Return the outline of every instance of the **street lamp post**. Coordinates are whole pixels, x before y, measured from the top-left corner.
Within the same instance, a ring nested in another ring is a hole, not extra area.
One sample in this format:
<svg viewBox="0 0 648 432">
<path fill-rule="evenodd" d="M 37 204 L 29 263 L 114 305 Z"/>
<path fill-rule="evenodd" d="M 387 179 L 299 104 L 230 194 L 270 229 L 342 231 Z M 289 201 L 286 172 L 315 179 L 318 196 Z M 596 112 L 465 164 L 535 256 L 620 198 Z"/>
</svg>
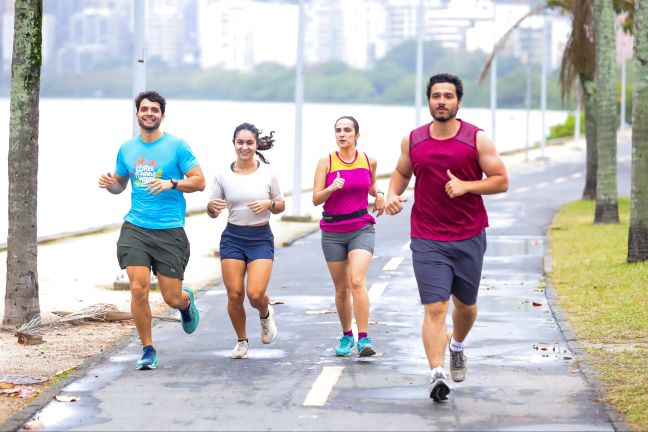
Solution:
<svg viewBox="0 0 648 432">
<path fill-rule="evenodd" d="M 141 92 L 145 90 L 146 86 L 146 66 L 145 62 L 146 56 L 146 13 L 145 8 L 146 4 L 146 0 L 137 0 L 133 2 L 134 22 L 134 27 L 133 38 L 134 42 L 133 53 L 133 76 L 132 89 L 134 98 Z M 135 116 L 133 116 L 133 132 L 134 136 L 139 135 L 140 130 L 139 125 Z"/>
<path fill-rule="evenodd" d="M 424 0 L 419 0 L 417 15 L 417 40 L 416 63 L 416 74 L 415 97 L 415 107 L 416 111 L 415 115 L 416 127 L 420 126 L 420 116 L 422 105 L 422 101 L 423 59 L 423 37 L 424 29 L 423 31 L 424 23 Z"/>
</svg>

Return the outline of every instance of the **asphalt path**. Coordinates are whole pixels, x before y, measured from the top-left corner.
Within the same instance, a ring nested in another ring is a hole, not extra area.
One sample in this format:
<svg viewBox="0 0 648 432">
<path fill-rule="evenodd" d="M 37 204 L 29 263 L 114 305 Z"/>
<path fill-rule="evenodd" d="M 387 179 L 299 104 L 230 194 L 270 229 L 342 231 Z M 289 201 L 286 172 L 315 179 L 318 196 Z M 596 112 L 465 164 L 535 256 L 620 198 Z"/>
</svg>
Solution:
<svg viewBox="0 0 648 432">
<path fill-rule="evenodd" d="M 335 310 L 334 291 L 321 251 L 319 231 L 298 240 L 292 246 L 278 249 L 269 294 L 275 305 L 278 337 L 272 345 L 263 345 L 259 338 L 259 322 L 256 312 L 247 305 L 250 348 L 247 360 L 231 360 L 227 355 L 237 341 L 227 315 L 225 288 L 220 284 L 196 299 L 201 313 L 201 323 L 195 334 L 186 336 L 178 323 L 157 322 L 153 330 L 160 365 L 155 371 L 138 371 L 133 367 L 142 350 L 134 336 L 64 388 L 61 394 L 81 397 L 74 403 L 51 402 L 37 415 L 47 430 L 590 430 L 613 430 L 606 409 L 596 402 L 596 393 L 584 378 L 553 317 L 544 294 L 543 258 L 546 246 L 544 234 L 559 205 L 581 196 L 584 180 L 584 157 L 576 152 L 559 160 L 535 160 L 512 172 L 509 193 L 485 199 L 489 213 L 488 246 L 478 303 L 479 317 L 465 345 L 470 367 L 466 381 L 454 384 L 447 403 L 433 403 L 427 392 L 429 372 L 420 337 L 423 309 L 419 302 L 408 245 L 410 200 L 401 216 L 378 218 L 375 256 L 367 276 L 371 307 L 369 331 L 379 353 L 373 357 L 335 357 L 334 350 L 341 331 Z M 629 195 L 629 144 L 619 143 L 619 193 Z"/>
</svg>

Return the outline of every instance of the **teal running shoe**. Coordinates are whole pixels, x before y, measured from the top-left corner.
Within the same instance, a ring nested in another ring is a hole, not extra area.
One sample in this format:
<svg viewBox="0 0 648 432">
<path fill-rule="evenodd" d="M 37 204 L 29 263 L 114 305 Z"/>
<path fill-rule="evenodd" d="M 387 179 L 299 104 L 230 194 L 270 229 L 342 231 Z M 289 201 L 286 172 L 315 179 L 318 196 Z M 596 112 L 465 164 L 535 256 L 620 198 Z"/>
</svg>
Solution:
<svg viewBox="0 0 648 432">
<path fill-rule="evenodd" d="M 193 293 L 191 289 L 183 286 L 182 290 L 188 293 L 190 301 L 189 307 L 185 310 L 180 310 L 181 316 L 181 321 L 183 329 L 188 335 L 194 332 L 198 326 L 199 320 L 199 312 L 195 304 L 194 297 Z"/>
<path fill-rule="evenodd" d="M 371 339 L 368 337 L 363 337 L 359 339 L 357 347 L 358 347 L 358 352 L 359 356 L 363 357 L 372 356 L 376 354 L 376 352 Z"/>
<path fill-rule="evenodd" d="M 156 351 L 151 344 L 143 348 L 143 353 L 141 359 L 137 361 L 136 365 L 136 369 L 141 370 L 150 370 L 155 369 L 158 365 L 158 360 L 156 355 Z"/>
<path fill-rule="evenodd" d="M 340 345 L 336 349 L 336 356 L 347 356 L 351 354 L 351 350 L 355 345 L 353 336 L 344 335 L 340 340 Z"/>
</svg>

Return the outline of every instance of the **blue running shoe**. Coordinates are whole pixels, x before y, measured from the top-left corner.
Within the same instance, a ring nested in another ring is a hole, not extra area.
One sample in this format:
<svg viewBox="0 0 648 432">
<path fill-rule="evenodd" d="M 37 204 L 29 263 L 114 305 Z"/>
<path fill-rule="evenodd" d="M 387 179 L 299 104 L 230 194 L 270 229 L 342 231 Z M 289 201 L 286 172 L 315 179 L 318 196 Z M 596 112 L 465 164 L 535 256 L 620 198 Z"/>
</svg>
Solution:
<svg viewBox="0 0 648 432">
<path fill-rule="evenodd" d="M 358 342 L 358 352 L 359 356 L 363 357 L 375 355 L 376 352 L 371 339 L 368 337 L 361 337 Z"/>
<path fill-rule="evenodd" d="M 340 340 L 340 345 L 336 349 L 336 356 L 347 356 L 351 354 L 351 350 L 355 345 L 353 336 L 344 335 Z"/>
<path fill-rule="evenodd" d="M 181 320 L 183 329 L 188 335 L 194 332 L 198 326 L 199 320 L 199 312 L 195 304 L 194 297 L 193 293 L 191 289 L 183 286 L 182 290 L 188 293 L 190 301 L 189 307 L 185 310 L 180 310 L 181 316 Z"/>
<path fill-rule="evenodd" d="M 141 359 L 137 361 L 136 365 L 136 369 L 141 370 L 150 370 L 154 369 L 158 366 L 158 362 L 156 354 L 156 351 L 151 344 L 143 348 L 143 353 Z"/>
</svg>

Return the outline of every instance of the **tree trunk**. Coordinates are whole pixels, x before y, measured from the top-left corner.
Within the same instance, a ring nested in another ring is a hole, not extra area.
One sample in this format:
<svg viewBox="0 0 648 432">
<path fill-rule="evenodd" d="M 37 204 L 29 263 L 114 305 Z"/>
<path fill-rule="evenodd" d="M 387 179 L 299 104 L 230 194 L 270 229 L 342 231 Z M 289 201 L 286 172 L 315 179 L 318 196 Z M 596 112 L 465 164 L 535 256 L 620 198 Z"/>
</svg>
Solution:
<svg viewBox="0 0 648 432">
<path fill-rule="evenodd" d="M 596 102 L 597 110 L 596 117 L 597 159 L 596 206 L 594 223 L 599 224 L 619 223 L 618 213 L 616 139 L 617 114 L 616 109 L 616 75 L 614 17 L 611 0 L 594 0 L 594 25 L 596 60 L 596 68 L 595 77 L 597 92 Z"/>
<path fill-rule="evenodd" d="M 627 262 L 633 262 L 644 261 L 648 259 L 648 4 L 644 1 L 639 1 L 635 3 L 634 22 L 634 62 L 633 114 L 632 139 L 632 175 L 630 220 Z"/>
<path fill-rule="evenodd" d="M 27 322 L 40 312 L 38 294 L 37 257 L 37 185 L 38 163 L 39 99 L 42 39 L 42 0 L 15 0 L 14 38 L 12 63 L 8 168 L 8 223 L 6 284 L 4 326 L 17 326 Z"/>
<path fill-rule="evenodd" d="M 583 199 L 592 200 L 596 198 L 597 157 L 596 122 L 596 83 L 592 80 L 582 80 L 582 86 L 584 98 L 585 120 L 586 156 L 586 167 L 585 186 L 583 192 Z"/>
</svg>

